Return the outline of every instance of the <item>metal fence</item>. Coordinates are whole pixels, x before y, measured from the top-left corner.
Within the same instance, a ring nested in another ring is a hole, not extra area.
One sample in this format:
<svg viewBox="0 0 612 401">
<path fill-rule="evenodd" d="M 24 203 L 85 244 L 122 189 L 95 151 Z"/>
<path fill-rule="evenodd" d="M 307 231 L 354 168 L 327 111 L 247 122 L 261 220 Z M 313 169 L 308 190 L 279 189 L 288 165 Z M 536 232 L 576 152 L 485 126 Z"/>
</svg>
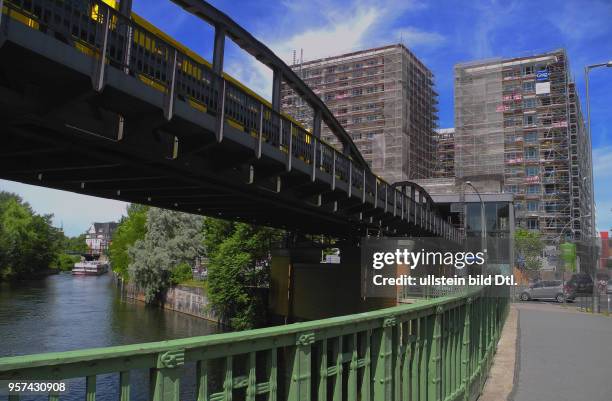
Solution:
<svg viewBox="0 0 612 401">
<path fill-rule="evenodd" d="M 478 288 L 460 296 L 451 296 L 359 314 L 261 329 L 152 343 L 45 354 L 0 358 L 0 380 L 28 379 L 33 380 L 62 380 L 79 377 L 86 381 L 83 397 L 89 401 L 96 399 L 96 376 L 111 373 L 117 374 L 121 401 L 127 401 L 131 398 L 130 372 L 136 369 L 149 369 L 151 381 L 148 397 L 153 400 L 179 400 L 185 364 L 195 362 L 196 400 L 228 400 L 243 398 L 247 400 L 407 400 L 475 400 L 482 389 L 508 309 L 507 298 L 490 296 L 492 288 Z M 216 366 L 221 380 L 213 380 L 211 366 Z M 51 395 L 50 400 L 58 400 L 59 395 Z"/>
</svg>

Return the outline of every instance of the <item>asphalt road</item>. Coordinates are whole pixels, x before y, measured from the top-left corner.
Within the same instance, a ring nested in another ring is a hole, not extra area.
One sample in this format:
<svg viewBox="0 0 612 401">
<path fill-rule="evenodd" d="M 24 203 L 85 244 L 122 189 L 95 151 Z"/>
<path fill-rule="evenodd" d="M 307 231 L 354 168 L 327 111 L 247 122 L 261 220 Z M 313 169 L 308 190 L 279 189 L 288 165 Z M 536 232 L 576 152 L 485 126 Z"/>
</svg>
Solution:
<svg viewBox="0 0 612 401">
<path fill-rule="evenodd" d="M 514 392 L 510 398 L 515 401 L 612 401 L 612 318 L 579 312 L 572 308 L 564 309 L 559 305 L 540 303 L 520 303 L 516 305 L 519 312 L 519 354 L 518 377 Z"/>
</svg>

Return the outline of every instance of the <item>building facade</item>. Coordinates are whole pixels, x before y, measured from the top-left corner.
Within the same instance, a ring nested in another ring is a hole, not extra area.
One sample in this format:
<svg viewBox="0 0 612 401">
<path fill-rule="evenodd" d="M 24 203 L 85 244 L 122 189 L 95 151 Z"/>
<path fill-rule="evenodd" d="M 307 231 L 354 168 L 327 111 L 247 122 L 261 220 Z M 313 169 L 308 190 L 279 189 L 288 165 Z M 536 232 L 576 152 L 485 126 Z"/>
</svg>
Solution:
<svg viewBox="0 0 612 401">
<path fill-rule="evenodd" d="M 595 233 L 594 224 L 591 140 L 585 127 L 575 84 L 571 78 L 567 53 L 563 49 L 528 57 L 487 60 L 455 65 L 455 174 L 459 179 L 477 181 L 482 177 L 499 177 L 503 192 L 512 193 L 515 199 L 517 226 L 540 231 L 549 244 L 557 242 L 560 237 L 572 237 L 577 240 L 592 238 Z"/>
<path fill-rule="evenodd" d="M 109 246 L 112 240 L 112 236 L 119 224 L 115 222 L 106 222 L 104 223 L 93 223 L 87 231 L 85 240 L 90 254 L 106 254 Z"/>
<path fill-rule="evenodd" d="M 435 139 L 437 95 L 433 88 L 433 73 L 402 44 L 397 44 L 296 64 L 292 67 L 324 102 L 351 136 L 360 151 L 375 173 L 391 183 L 408 179 L 433 177 L 435 167 Z M 313 111 L 286 85 L 282 85 L 281 110 L 292 116 L 306 127 L 312 129 Z M 323 124 L 321 135 L 324 140 L 337 147 L 339 143 Z"/>
<path fill-rule="evenodd" d="M 434 175 L 437 178 L 448 178 L 455 177 L 454 164 L 455 160 L 455 145 L 454 140 L 455 128 L 436 129 L 436 165 Z"/>
</svg>

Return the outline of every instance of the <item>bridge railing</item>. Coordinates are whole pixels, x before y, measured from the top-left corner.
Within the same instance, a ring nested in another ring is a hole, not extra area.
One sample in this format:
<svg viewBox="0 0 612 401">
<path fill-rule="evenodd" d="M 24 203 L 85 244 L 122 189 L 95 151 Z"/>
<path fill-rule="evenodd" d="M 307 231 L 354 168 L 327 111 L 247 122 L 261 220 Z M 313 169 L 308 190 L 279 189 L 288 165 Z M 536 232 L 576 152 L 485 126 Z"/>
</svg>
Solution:
<svg viewBox="0 0 612 401">
<path fill-rule="evenodd" d="M 172 118 L 174 105 L 177 100 L 183 101 L 199 111 L 210 114 L 258 139 L 255 151 L 261 156 L 261 144 L 265 143 L 288 154 L 286 168 L 291 169 L 292 158 L 296 158 L 314 167 L 312 174 L 322 171 L 332 176 L 332 187 L 339 181 L 349 186 L 351 196 L 360 196 L 363 203 L 368 198 L 372 198 L 372 203 L 388 212 L 397 211 L 400 204 L 413 205 L 415 211 L 424 207 L 356 163 L 349 157 L 310 133 L 287 116 L 272 109 L 271 105 L 228 77 L 216 74 L 208 62 L 196 58 L 100 0 L 65 1 L 47 0 L 5 0 L 4 4 L 12 18 L 74 46 L 97 60 L 98 67 L 92 77 L 99 90 L 103 88 L 104 68 L 108 65 L 121 69 L 159 91 L 164 100 L 164 113 L 168 119 Z M 452 239 L 459 239 L 458 232 L 436 214 L 429 230 L 435 234 Z M 222 140 L 222 134 L 217 133 L 218 140 Z M 407 223 L 410 213 L 405 213 Z"/>
<path fill-rule="evenodd" d="M 491 288 L 478 288 L 456 295 L 354 315 L 247 331 L 151 343 L 45 354 L 0 358 L 0 380 L 61 380 L 85 377 L 85 386 L 82 396 L 90 401 L 95 400 L 97 376 L 116 373 L 121 401 L 128 401 L 131 396 L 130 372 L 137 369 L 148 369 L 150 373 L 149 399 L 178 401 L 181 393 L 181 383 L 188 380 L 196 383 L 195 393 L 197 401 L 243 399 L 290 400 L 430 400 L 443 401 L 476 399 L 484 383 L 507 311 L 507 299 L 490 296 Z M 196 364 L 196 369 L 191 371 L 195 378 L 185 378 L 185 364 Z"/>
</svg>

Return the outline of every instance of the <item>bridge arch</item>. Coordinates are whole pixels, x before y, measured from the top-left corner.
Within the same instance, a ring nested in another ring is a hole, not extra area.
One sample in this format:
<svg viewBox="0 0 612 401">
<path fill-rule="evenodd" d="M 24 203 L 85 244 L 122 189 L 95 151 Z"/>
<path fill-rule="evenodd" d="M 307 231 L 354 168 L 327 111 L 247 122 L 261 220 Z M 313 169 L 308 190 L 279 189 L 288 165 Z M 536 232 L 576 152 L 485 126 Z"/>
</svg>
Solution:
<svg viewBox="0 0 612 401">
<path fill-rule="evenodd" d="M 400 191 L 405 192 L 405 188 L 410 190 L 410 196 L 413 200 L 425 203 L 428 209 L 433 209 L 435 204 L 433 200 L 425 188 L 418 184 L 412 181 L 402 181 L 391 184 L 392 188 L 400 189 Z M 423 197 L 425 201 L 423 202 Z"/>
<path fill-rule="evenodd" d="M 272 69 L 274 76 L 272 100 L 273 107 L 279 112 L 280 102 L 280 85 L 282 80 L 307 102 L 314 112 L 313 132 L 317 137 L 320 132 L 321 121 L 325 123 L 343 146 L 343 153 L 359 164 L 360 167 L 369 172 L 370 168 L 351 138 L 324 103 L 298 76 L 289 66 L 270 49 L 254 37 L 231 18 L 221 11 L 204 1 L 198 0 L 171 0 L 175 3 L 193 15 L 205 21 L 213 26 L 215 30 L 215 41 L 213 63 L 217 68 L 222 68 L 224 35 L 228 36 L 239 46 L 262 63 Z"/>
</svg>

